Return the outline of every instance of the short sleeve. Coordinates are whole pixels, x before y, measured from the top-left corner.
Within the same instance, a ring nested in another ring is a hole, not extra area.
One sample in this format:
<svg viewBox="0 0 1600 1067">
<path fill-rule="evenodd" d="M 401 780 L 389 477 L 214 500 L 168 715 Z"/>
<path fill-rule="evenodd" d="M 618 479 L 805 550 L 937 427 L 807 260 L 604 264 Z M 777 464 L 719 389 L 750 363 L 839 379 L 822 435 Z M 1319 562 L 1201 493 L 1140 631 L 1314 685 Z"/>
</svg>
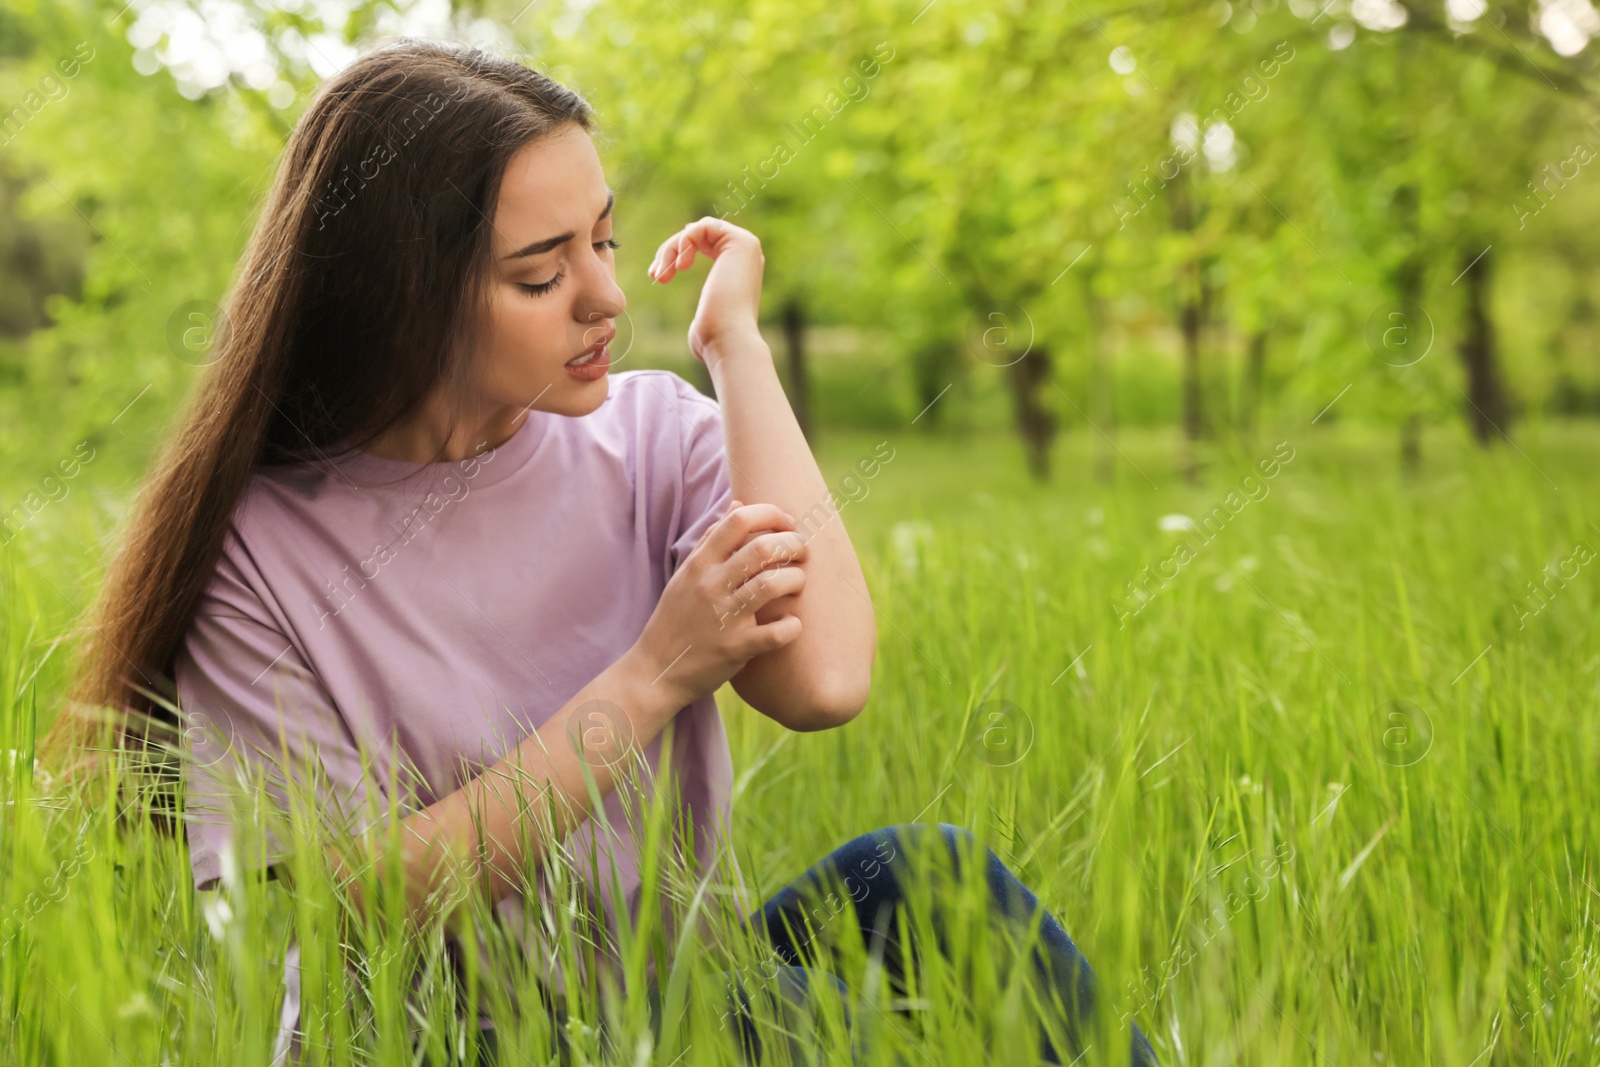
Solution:
<svg viewBox="0 0 1600 1067">
<path fill-rule="evenodd" d="M 726 455 L 722 414 L 719 402 L 700 393 L 687 381 L 673 374 L 680 420 L 682 471 L 680 505 L 670 546 L 668 574 L 675 572 L 706 531 L 727 512 L 732 500 Z"/>
<path fill-rule="evenodd" d="M 293 797 L 312 798 L 318 816 L 331 827 L 350 832 L 367 823 L 362 755 L 331 697 L 225 550 L 176 658 L 175 677 L 184 725 L 182 771 L 185 789 L 185 823 L 195 887 L 202 890 L 214 887 L 228 861 L 241 870 L 265 869 L 286 858 L 293 850 L 273 826 L 284 827 Z M 278 818 L 262 818 L 257 797 L 270 797 Z"/>
</svg>

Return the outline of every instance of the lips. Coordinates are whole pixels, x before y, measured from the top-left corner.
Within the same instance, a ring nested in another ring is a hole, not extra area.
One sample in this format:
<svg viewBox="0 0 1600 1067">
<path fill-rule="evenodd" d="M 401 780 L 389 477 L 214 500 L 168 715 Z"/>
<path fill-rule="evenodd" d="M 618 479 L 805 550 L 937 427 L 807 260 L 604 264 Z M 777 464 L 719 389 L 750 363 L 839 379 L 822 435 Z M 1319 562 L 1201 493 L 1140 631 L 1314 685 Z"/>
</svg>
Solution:
<svg viewBox="0 0 1600 1067">
<path fill-rule="evenodd" d="M 581 366 L 592 362 L 609 344 L 616 334 L 616 330 L 612 329 L 578 356 L 567 362 L 566 366 Z"/>
<path fill-rule="evenodd" d="M 606 371 L 611 371 L 611 354 L 610 343 L 616 334 L 614 330 L 603 338 L 588 347 L 583 354 L 566 362 L 566 372 L 580 381 L 592 382 L 605 377 Z"/>
</svg>

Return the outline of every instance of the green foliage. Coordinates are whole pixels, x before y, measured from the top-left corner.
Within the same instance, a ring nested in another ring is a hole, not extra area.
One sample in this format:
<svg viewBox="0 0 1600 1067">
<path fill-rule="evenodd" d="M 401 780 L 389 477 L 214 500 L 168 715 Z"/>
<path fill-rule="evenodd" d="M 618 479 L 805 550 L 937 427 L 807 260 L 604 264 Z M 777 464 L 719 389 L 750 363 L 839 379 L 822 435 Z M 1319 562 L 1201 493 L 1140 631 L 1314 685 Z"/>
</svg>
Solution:
<svg viewBox="0 0 1600 1067">
<path fill-rule="evenodd" d="M 1547 177 L 1600 135 L 1588 121 L 1595 50 L 1555 56 L 1521 4 L 1494 3 L 1468 25 L 1415 5 L 1397 30 L 1358 29 L 1350 3 L 1071 2 L 534 4 L 454 4 L 437 30 L 513 53 L 584 92 L 599 110 L 640 364 L 693 371 L 682 341 L 696 286 L 649 287 L 642 271 L 656 242 L 693 216 L 724 211 L 764 239 L 770 317 L 793 300 L 811 323 L 813 399 L 830 476 L 889 439 L 900 455 L 846 511 L 881 613 L 874 703 L 845 731 L 793 737 L 730 698 L 726 708 L 740 779 L 737 836 L 755 883 L 772 888 L 854 833 L 917 816 L 976 828 L 1058 914 L 1101 971 L 1111 1026 L 1132 1011 L 1170 1063 L 1592 1064 L 1600 1009 L 1590 848 L 1600 843 L 1584 783 L 1596 762 L 1593 574 L 1550 580 L 1594 532 L 1581 513 L 1600 442 L 1563 418 L 1600 411 L 1595 254 L 1600 176 Z M 280 1004 L 277 965 L 291 922 L 308 938 L 307 995 L 334 1062 L 407 1062 L 406 1026 L 421 1023 L 434 1056 L 471 1033 L 452 1015 L 439 938 L 361 931 L 355 977 L 342 968 L 341 902 L 304 849 L 295 893 L 245 879 L 209 901 L 192 892 L 183 845 L 63 799 L 29 773 L 38 713 L 66 688 L 67 629 L 95 591 L 106 543 L 196 374 L 173 334 L 208 325 L 189 311 L 224 294 L 293 120 L 339 50 L 397 31 L 416 4 L 237 6 L 269 41 L 270 79 L 238 74 L 209 91 L 162 66 L 163 41 L 131 41 L 145 4 L 25 1 L 0 9 L 0 108 L 7 109 L 0 235 L 0 509 L 28 508 L 26 528 L 0 552 L 0 817 L 0 959 L 1 1048 L 16 1062 L 265 1063 Z M 1520 451 L 1474 456 L 1462 444 L 1462 264 L 1482 247 L 1496 270 L 1491 303 Z M 1003 370 L 977 342 L 999 313 L 1007 346 L 1037 343 L 1055 355 L 1062 485 L 1033 486 L 1000 431 L 1011 416 Z M 936 967 L 929 1013 L 891 1041 L 967 1062 L 1021 1057 L 1018 1001 L 998 977 L 974 998 Z M 1200 482 L 1178 488 L 1179 308 L 1205 295 L 1200 382 L 1210 430 Z M 1157 525 L 1165 514 L 1209 515 L 1282 436 L 1301 456 L 1213 542 Z M 1428 312 L 1434 347 L 1411 366 L 1385 364 L 1368 339 L 1373 313 L 1405 295 Z M 694 997 L 687 1026 L 654 1049 L 662 1063 L 734 1058 Z M 983 758 L 995 699 L 1022 711 L 1034 741 L 1015 764 Z M 672 957 L 675 997 L 751 957 L 734 943 Z M 1400 480 L 1387 430 L 1421 424 L 1429 455 L 1420 478 Z M 574 1038 L 592 1053 L 599 994 L 573 989 Z M 532 1058 L 547 1022 L 535 1011 L 508 1038 Z M 1124 629 L 1116 623 L 1131 582 L 1154 595 Z M 1175 578 L 1152 580 L 1185 537 L 1196 547 Z M 1248 343 L 1266 337 L 1259 398 L 1249 382 Z M 1234 140 L 1205 152 L 1205 123 L 1222 113 Z M 425 969 L 414 1018 L 404 996 L 412 963 Z M 495 942 L 482 966 L 515 964 L 515 949 Z M 628 1042 L 643 1036 L 636 1002 L 620 1024 Z M 636 969 L 658 929 L 628 945 Z M 527 985 L 498 993 L 501 1016 Z"/>
</svg>

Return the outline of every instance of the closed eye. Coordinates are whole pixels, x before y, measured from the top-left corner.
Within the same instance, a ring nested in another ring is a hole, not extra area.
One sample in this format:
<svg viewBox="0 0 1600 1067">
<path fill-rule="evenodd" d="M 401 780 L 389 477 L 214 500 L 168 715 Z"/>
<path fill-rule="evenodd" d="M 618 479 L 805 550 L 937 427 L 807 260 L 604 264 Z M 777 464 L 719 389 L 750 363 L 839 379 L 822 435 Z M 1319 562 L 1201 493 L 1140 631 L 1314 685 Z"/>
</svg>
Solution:
<svg viewBox="0 0 1600 1067">
<path fill-rule="evenodd" d="M 519 283 L 520 288 L 531 295 L 538 296 L 544 295 L 555 289 L 565 277 L 564 272 L 559 272 L 547 282 L 537 283 Z M 614 250 L 620 246 L 620 242 L 610 238 L 594 243 L 593 247 L 599 250 Z"/>
<path fill-rule="evenodd" d="M 555 289 L 564 277 L 563 273 L 559 272 L 547 282 L 539 283 L 519 283 L 519 287 L 532 295 L 541 296 Z"/>
</svg>

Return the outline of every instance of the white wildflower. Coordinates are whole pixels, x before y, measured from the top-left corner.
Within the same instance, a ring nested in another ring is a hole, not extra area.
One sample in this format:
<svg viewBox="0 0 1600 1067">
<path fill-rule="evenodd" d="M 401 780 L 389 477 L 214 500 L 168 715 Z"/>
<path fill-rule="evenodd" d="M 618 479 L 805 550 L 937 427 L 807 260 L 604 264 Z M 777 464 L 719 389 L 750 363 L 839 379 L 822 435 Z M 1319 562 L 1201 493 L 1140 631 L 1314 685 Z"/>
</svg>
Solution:
<svg viewBox="0 0 1600 1067">
<path fill-rule="evenodd" d="M 233 920 L 233 911 L 227 900 L 219 894 L 214 894 L 202 903 L 202 913 L 213 938 L 217 940 L 223 939 L 229 926 Z"/>
<path fill-rule="evenodd" d="M 154 1006 L 146 994 L 141 991 L 134 994 L 130 1000 L 119 1008 L 117 1013 L 119 1018 L 125 1019 L 137 1016 L 150 1016 L 155 1014 Z"/>
<path fill-rule="evenodd" d="M 920 567 L 926 546 L 932 541 L 934 534 L 933 528 L 929 523 L 920 520 L 896 523 L 890 532 L 891 542 L 896 559 L 909 571 L 915 573 Z"/>
</svg>

